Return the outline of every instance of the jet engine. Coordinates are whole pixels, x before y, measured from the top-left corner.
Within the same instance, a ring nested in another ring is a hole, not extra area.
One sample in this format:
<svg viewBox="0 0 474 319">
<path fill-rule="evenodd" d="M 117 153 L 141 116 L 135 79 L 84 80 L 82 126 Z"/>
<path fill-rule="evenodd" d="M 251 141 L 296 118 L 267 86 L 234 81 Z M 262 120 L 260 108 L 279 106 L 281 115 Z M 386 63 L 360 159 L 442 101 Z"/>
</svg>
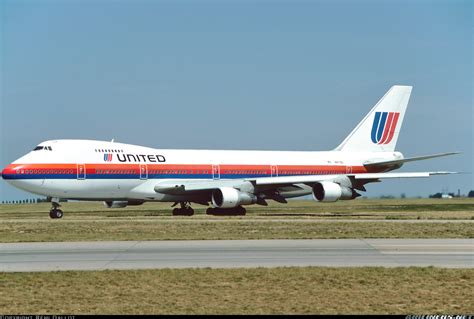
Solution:
<svg viewBox="0 0 474 319">
<path fill-rule="evenodd" d="M 322 202 L 334 202 L 338 200 L 349 200 L 361 196 L 361 195 L 356 192 L 351 188 L 343 186 L 333 182 L 319 182 L 314 184 L 312 191 L 314 200 Z"/>
<path fill-rule="evenodd" d="M 128 206 L 132 206 L 139 205 L 143 204 L 143 201 L 104 201 L 104 206 L 106 206 L 108 208 L 122 208 Z"/>
<path fill-rule="evenodd" d="M 220 187 L 222 188 L 215 189 L 212 194 L 212 205 L 217 208 L 233 208 L 242 205 L 248 205 L 253 204 L 257 202 L 257 197 L 253 194 L 245 192 L 242 192 L 234 188 L 230 187 Z"/>
</svg>

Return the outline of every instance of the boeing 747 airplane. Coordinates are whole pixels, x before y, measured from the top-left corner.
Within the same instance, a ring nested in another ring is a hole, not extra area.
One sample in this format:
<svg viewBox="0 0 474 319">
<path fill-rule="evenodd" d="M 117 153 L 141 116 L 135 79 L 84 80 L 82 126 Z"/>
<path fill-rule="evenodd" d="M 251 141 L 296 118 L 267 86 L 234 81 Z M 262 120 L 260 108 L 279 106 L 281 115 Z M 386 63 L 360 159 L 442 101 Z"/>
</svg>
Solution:
<svg viewBox="0 0 474 319">
<path fill-rule="evenodd" d="M 255 151 L 181 150 L 157 149 L 114 142 L 87 140 L 52 140 L 41 143 L 30 152 L 3 169 L 1 177 L 17 188 L 52 198 L 51 218 L 61 218 L 63 214 L 59 203 L 60 199 L 103 201 L 108 208 L 117 208 L 141 204 L 148 201 L 170 202 L 180 206 L 173 209 L 173 215 L 194 215 L 191 203 L 213 206 L 207 210 L 207 214 L 246 214 L 242 206 L 252 204 L 267 205 L 268 200 L 286 203 L 286 199 L 312 194 L 315 201 L 326 202 L 356 199 L 360 192 L 366 190 L 365 185 L 383 179 L 425 177 L 434 175 L 448 174 L 452 172 L 389 172 L 401 167 L 404 163 L 454 154 L 448 153 L 407 158 L 395 149 L 412 88 L 411 86 L 393 86 L 380 100 L 340 145 L 331 151 L 318 152 L 314 151 Z"/>
</svg>

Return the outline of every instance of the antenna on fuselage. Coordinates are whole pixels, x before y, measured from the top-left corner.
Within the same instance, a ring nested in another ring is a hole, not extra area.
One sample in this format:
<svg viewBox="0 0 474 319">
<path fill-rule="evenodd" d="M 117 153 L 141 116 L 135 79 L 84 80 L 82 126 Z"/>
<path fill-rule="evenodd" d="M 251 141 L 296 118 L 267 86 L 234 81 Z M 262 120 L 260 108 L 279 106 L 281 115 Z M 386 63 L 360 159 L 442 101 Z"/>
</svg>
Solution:
<svg viewBox="0 0 474 319">
<path fill-rule="evenodd" d="M 110 141 L 113 143 L 114 142 L 114 138 Z"/>
</svg>

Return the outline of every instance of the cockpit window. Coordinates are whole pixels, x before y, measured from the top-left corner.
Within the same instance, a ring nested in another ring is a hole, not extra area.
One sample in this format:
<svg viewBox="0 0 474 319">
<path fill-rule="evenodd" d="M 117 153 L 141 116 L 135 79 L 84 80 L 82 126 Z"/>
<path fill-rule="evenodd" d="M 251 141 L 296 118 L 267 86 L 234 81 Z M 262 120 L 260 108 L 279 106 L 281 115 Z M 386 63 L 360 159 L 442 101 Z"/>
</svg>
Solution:
<svg viewBox="0 0 474 319">
<path fill-rule="evenodd" d="M 39 146 L 35 147 L 33 151 L 37 151 L 42 150 L 52 151 L 52 150 L 51 146 Z"/>
</svg>

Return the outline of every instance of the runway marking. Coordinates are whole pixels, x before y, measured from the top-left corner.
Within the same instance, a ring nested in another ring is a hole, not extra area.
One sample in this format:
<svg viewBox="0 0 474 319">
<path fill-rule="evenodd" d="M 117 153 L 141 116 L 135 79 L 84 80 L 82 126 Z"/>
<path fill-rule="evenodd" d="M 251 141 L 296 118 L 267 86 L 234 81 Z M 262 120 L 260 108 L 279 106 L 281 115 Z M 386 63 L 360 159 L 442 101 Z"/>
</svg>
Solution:
<svg viewBox="0 0 474 319">
<path fill-rule="evenodd" d="M 457 252 L 421 252 L 423 253 L 418 252 L 397 251 L 393 252 L 382 252 L 382 254 L 393 255 L 457 255 L 461 256 L 466 255 L 470 255 L 474 256 L 474 253 L 470 252 L 461 251 Z"/>
</svg>

